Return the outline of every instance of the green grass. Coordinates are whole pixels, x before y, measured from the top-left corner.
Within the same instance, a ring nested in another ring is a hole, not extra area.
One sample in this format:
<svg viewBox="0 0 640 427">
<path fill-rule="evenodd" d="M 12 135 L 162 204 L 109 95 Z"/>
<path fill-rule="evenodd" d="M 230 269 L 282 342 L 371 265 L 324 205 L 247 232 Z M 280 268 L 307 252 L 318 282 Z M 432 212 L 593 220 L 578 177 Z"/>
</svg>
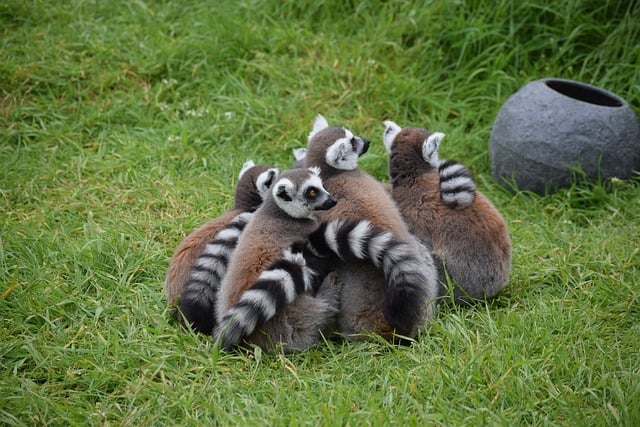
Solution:
<svg viewBox="0 0 640 427">
<path fill-rule="evenodd" d="M 640 180 L 578 183 L 553 195 L 511 194 L 491 180 L 487 145 L 493 121 L 504 100 L 530 80 L 551 76 L 581 80 L 616 92 L 640 112 L 640 4 L 634 1 L 576 0 L 561 2 L 458 1 L 366 2 L 319 0 L 170 1 L 2 1 L 0 9 L 0 423 L 11 425 L 385 425 L 638 425 L 640 421 Z M 469 308 L 444 306 L 427 334 L 410 347 L 396 347 L 375 340 L 361 343 L 328 342 L 301 354 L 218 353 L 209 339 L 183 331 L 166 312 L 162 284 L 169 257 L 182 238 L 199 224 L 231 207 L 235 177 L 246 158 L 285 167 L 292 162 L 291 149 L 303 145 L 317 112 L 374 142 L 360 165 L 380 180 L 386 176 L 386 157 L 381 141 L 383 119 L 447 132 L 441 156 L 460 159 L 474 172 L 481 190 L 493 200 L 508 222 L 514 247 L 511 283 L 495 300 Z"/>
</svg>

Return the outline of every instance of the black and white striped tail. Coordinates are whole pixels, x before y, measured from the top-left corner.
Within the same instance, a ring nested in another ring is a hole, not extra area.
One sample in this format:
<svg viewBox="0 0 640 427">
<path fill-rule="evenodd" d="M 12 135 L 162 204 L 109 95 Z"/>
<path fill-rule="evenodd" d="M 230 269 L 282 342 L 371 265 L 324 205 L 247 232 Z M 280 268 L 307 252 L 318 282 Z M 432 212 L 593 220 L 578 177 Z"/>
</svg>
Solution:
<svg viewBox="0 0 640 427">
<path fill-rule="evenodd" d="M 243 293 L 239 301 L 222 318 L 214 333 L 216 339 L 220 344 L 221 348 L 229 349 L 239 344 L 242 339 L 250 334 L 273 317 L 287 305 L 292 303 L 300 294 L 311 291 L 315 272 L 307 266 L 301 247 L 293 247 L 285 250 L 282 257 L 261 274 L 253 285 Z"/>
<path fill-rule="evenodd" d="M 203 252 L 197 259 L 195 263 L 191 268 L 189 281 L 182 292 L 179 301 L 179 309 L 195 331 L 207 334 L 211 334 L 215 325 L 215 310 L 217 295 L 220 285 L 227 271 L 229 261 L 237 245 L 238 240 L 246 225 L 254 214 L 246 212 L 238 215 L 216 234 L 213 240 L 206 244 Z"/>
<path fill-rule="evenodd" d="M 320 254 L 333 253 L 346 262 L 357 259 L 370 261 L 384 273 L 388 286 L 383 309 L 384 316 L 399 335 L 411 336 L 418 327 L 418 323 L 422 320 L 428 298 L 436 295 L 428 295 L 428 290 L 435 286 L 435 276 L 432 265 L 426 261 L 426 255 L 422 256 L 408 244 L 398 241 L 391 232 L 377 228 L 368 221 L 357 221 L 336 220 L 323 224 L 309 239 L 314 252 Z"/>
<path fill-rule="evenodd" d="M 456 161 L 448 160 L 441 162 L 438 169 L 439 171 L 441 199 L 447 205 L 452 207 L 461 209 L 467 207 L 475 200 L 476 192 L 476 186 L 471 172 L 464 166 Z"/>
<path fill-rule="evenodd" d="M 388 286 L 384 308 L 384 313 L 391 326 L 395 328 L 398 334 L 408 336 L 412 335 L 421 319 L 428 299 L 427 289 L 436 287 L 436 278 L 427 274 L 434 267 L 426 263 L 408 244 L 397 241 L 392 233 L 375 227 L 368 221 L 335 220 L 323 224 L 309 238 L 306 252 L 299 248 L 289 248 L 284 252 L 283 257 L 262 273 L 254 284 L 241 297 L 238 303 L 232 307 L 217 326 L 215 334 L 222 348 L 228 349 L 237 345 L 240 341 L 266 322 L 302 293 L 311 291 L 316 274 L 309 266 L 305 257 L 317 256 L 326 259 L 335 255 L 346 263 L 355 260 L 369 260 L 384 273 Z"/>
</svg>

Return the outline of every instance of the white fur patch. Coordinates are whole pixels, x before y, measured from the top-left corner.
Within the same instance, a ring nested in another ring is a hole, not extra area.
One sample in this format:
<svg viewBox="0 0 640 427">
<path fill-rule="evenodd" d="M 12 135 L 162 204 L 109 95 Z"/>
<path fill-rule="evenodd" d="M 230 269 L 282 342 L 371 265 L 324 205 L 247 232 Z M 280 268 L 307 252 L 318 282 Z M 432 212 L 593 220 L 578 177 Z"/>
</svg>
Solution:
<svg viewBox="0 0 640 427">
<path fill-rule="evenodd" d="M 442 140 L 445 136 L 445 134 L 441 132 L 435 132 L 427 138 L 425 140 L 422 147 L 422 155 L 424 160 L 428 163 L 435 167 L 439 166 L 438 165 L 438 154 L 439 146 Z"/>
<path fill-rule="evenodd" d="M 313 279 L 316 275 L 316 272 L 310 268 L 309 268 L 305 266 L 302 271 L 303 273 L 304 287 L 305 291 L 310 291 L 312 288 L 312 283 Z"/>
<path fill-rule="evenodd" d="M 306 189 L 310 186 L 313 186 L 318 188 L 319 189 L 324 189 L 322 181 L 319 176 L 319 174 L 314 174 L 309 177 L 309 179 L 304 182 L 302 188 Z M 319 173 L 319 168 L 315 167 L 312 169 L 316 169 Z"/>
<path fill-rule="evenodd" d="M 215 239 L 223 240 L 225 241 L 236 240 L 239 236 L 241 233 L 241 231 L 235 228 L 226 228 L 222 230 L 217 234 L 216 233 Z"/>
<path fill-rule="evenodd" d="M 385 130 L 383 134 L 383 143 L 388 152 L 390 151 L 393 142 L 395 138 L 401 130 L 401 127 L 392 121 L 384 121 L 383 123 L 385 126 Z"/>
<path fill-rule="evenodd" d="M 371 223 L 368 221 L 361 221 L 349 234 L 349 247 L 352 253 L 359 259 L 364 259 L 365 255 L 364 246 L 364 239 L 368 237 L 371 232 Z"/>
<path fill-rule="evenodd" d="M 458 163 L 453 163 L 455 164 L 451 164 L 443 169 L 441 169 L 439 173 L 441 179 L 445 179 L 449 178 L 454 175 L 457 175 L 459 172 L 464 170 L 465 168 L 462 164 Z"/>
<path fill-rule="evenodd" d="M 288 248 L 283 251 L 283 259 L 290 262 L 297 264 L 300 266 L 304 266 L 306 265 L 306 261 L 302 253 L 296 252 L 292 252 L 290 248 Z"/>
<path fill-rule="evenodd" d="M 344 138 L 340 138 L 328 148 L 325 157 L 326 163 L 334 168 L 342 170 L 353 170 L 357 168 L 358 160 L 358 153 L 353 148 L 349 139 Z"/>
<path fill-rule="evenodd" d="M 253 212 L 243 212 L 235 217 L 230 223 L 231 224 L 247 224 L 254 214 Z"/>
<path fill-rule="evenodd" d="M 264 290 L 250 289 L 245 292 L 239 301 L 249 302 L 252 306 L 259 307 L 266 317 L 270 318 L 274 316 L 276 312 L 275 302 L 273 300 L 272 296 L 269 292 Z"/>
<path fill-rule="evenodd" d="M 316 166 L 313 166 L 308 168 L 313 174 L 319 177 L 321 173 L 321 169 L 320 168 Z"/>
<path fill-rule="evenodd" d="M 327 120 L 322 116 L 323 115 L 318 114 L 315 120 L 311 131 L 308 136 L 308 140 L 309 140 L 319 132 L 324 129 L 329 127 Z"/>
<path fill-rule="evenodd" d="M 370 241 L 369 246 L 369 250 L 370 256 L 372 261 L 376 267 L 380 267 L 379 263 L 379 257 L 387 248 L 388 243 L 392 240 L 392 234 L 389 232 L 384 232 L 373 237 Z"/>
<path fill-rule="evenodd" d="M 307 153 L 307 149 L 305 148 L 297 148 L 292 150 L 293 152 L 294 158 L 299 161 L 305 158 Z"/>
<path fill-rule="evenodd" d="M 236 248 L 230 248 L 225 245 L 223 245 L 216 243 L 208 243 L 205 248 L 202 254 L 212 256 L 219 256 L 230 257 L 231 253 Z"/>
<path fill-rule="evenodd" d="M 199 257 L 196 262 L 196 266 L 205 269 L 209 271 L 214 271 L 218 273 L 223 273 L 227 270 L 225 266 L 218 258 L 204 257 Z"/>
<path fill-rule="evenodd" d="M 466 192 L 460 192 L 456 193 L 446 193 L 442 194 L 442 198 L 445 203 L 450 205 L 456 202 L 459 208 L 467 207 L 474 201 L 475 197 L 472 193 Z"/>
<path fill-rule="evenodd" d="M 450 191 L 454 191 L 462 187 L 468 186 L 471 181 L 468 177 L 461 176 L 453 178 L 443 181 L 441 181 L 440 185 L 441 191 L 446 192 Z"/>
<path fill-rule="evenodd" d="M 299 219 L 304 218 L 308 218 L 312 215 L 312 211 L 301 203 L 300 200 L 294 200 L 290 202 L 282 202 L 282 204 L 279 203 L 280 208 L 288 215 L 293 218 L 297 218 Z"/>
<path fill-rule="evenodd" d="M 341 220 L 335 220 L 328 223 L 324 234 L 325 240 L 330 249 L 337 255 L 339 254 L 337 239 L 337 231 L 341 226 L 344 222 Z"/>
<path fill-rule="evenodd" d="M 260 275 L 258 280 L 265 280 L 274 281 L 278 283 L 284 292 L 287 303 L 291 303 L 296 297 L 295 289 L 295 285 L 292 277 L 290 273 L 283 269 L 276 269 L 272 270 L 266 270 Z"/>
</svg>

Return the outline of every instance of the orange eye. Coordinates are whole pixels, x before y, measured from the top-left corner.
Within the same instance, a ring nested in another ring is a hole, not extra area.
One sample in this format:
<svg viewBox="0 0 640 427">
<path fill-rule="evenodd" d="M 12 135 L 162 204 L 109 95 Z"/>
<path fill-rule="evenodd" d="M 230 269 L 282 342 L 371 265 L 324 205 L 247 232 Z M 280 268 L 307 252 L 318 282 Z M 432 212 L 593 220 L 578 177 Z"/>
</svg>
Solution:
<svg viewBox="0 0 640 427">
<path fill-rule="evenodd" d="M 317 189 L 313 188 L 309 188 L 307 191 L 307 197 L 311 198 L 315 198 L 318 194 L 318 193 Z"/>
</svg>

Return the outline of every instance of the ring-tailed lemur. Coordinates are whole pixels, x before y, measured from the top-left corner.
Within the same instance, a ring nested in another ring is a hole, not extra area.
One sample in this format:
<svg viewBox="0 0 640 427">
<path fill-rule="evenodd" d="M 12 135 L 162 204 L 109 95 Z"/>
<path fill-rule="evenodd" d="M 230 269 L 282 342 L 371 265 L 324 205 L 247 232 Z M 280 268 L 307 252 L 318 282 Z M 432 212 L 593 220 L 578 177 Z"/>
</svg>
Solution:
<svg viewBox="0 0 640 427">
<path fill-rule="evenodd" d="M 368 150 L 368 142 L 342 127 L 330 127 L 324 117 L 318 116 L 309 135 L 306 157 L 307 166 L 320 168 L 325 187 L 338 199 L 338 204 L 331 211 L 320 213 L 319 217 L 324 223 L 334 220 L 369 221 L 375 228 L 389 232 L 394 242 L 402 245 L 403 257 L 389 256 L 391 261 L 382 265 L 380 270 L 371 260 L 348 261 L 337 264 L 334 270 L 343 283 L 341 295 L 341 307 L 337 322 L 338 331 L 349 338 L 357 338 L 360 333 L 376 333 L 388 339 L 394 339 L 394 332 L 405 337 L 415 337 L 426 325 L 435 312 L 435 304 L 438 293 L 437 275 L 430 253 L 409 232 L 395 203 L 381 184 L 358 167 L 358 157 Z M 375 246 L 375 239 L 361 244 Z M 382 246 L 390 250 L 396 246 Z"/>
<path fill-rule="evenodd" d="M 256 313 L 264 313 L 271 318 L 257 330 L 246 337 L 244 341 L 269 349 L 281 342 L 286 350 L 300 350 L 319 342 L 322 330 L 328 326 L 334 317 L 338 307 L 338 298 L 335 280 L 325 281 L 315 295 L 310 294 L 313 272 L 304 268 L 306 261 L 297 248 L 319 225 L 316 216 L 316 211 L 331 209 L 337 203 L 332 195 L 326 191 L 316 169 L 298 169 L 283 171 L 262 204 L 245 228 L 238 242 L 218 295 L 216 338 L 224 349 L 233 346 L 250 330 L 263 321 Z M 296 264 L 299 268 L 300 274 L 296 274 Z"/>
<path fill-rule="evenodd" d="M 215 300 L 217 290 L 226 265 L 212 262 L 222 253 L 228 255 L 235 245 L 235 239 L 248 219 L 248 215 L 261 205 L 263 196 L 280 173 L 279 169 L 264 165 L 256 165 L 251 161 L 247 161 L 241 169 L 235 191 L 233 208 L 218 217 L 207 222 L 192 232 L 183 240 L 174 253 L 170 261 L 165 280 L 164 287 L 171 314 L 180 319 L 176 305 L 180 310 L 184 317 L 196 331 L 208 334 L 212 332 L 215 319 Z M 230 230 L 220 236 L 216 235 L 226 227 Z"/>
<path fill-rule="evenodd" d="M 383 273 L 387 282 L 396 284 L 421 279 L 415 276 L 414 264 L 410 263 L 412 247 L 396 240 L 391 232 L 376 228 L 368 220 L 352 221 L 338 219 L 321 224 L 317 230 L 310 234 L 307 242 L 299 242 L 291 248 L 286 249 L 282 257 L 269 266 L 245 292 L 236 303 L 218 323 L 218 328 L 223 332 L 219 337 L 222 347 L 227 349 L 239 344 L 241 340 L 282 311 L 302 294 L 316 288 L 316 284 L 321 283 L 321 288 L 327 280 L 340 281 L 331 271 L 335 263 L 352 263 L 364 260 L 370 262 Z"/>
<path fill-rule="evenodd" d="M 452 161 L 441 161 L 438 157 L 439 145 L 445 134 L 431 133 L 425 129 L 412 127 L 401 128 L 393 122 L 386 120 L 383 141 L 389 153 L 389 174 L 392 185 L 392 195 L 412 233 L 432 249 L 442 285 L 447 283 L 447 275 L 457 285 L 454 289 L 454 300 L 458 302 L 492 297 L 508 283 L 511 266 L 511 245 L 505 221 L 493 204 L 482 194 L 476 190 L 472 175 L 462 164 Z"/>
</svg>

